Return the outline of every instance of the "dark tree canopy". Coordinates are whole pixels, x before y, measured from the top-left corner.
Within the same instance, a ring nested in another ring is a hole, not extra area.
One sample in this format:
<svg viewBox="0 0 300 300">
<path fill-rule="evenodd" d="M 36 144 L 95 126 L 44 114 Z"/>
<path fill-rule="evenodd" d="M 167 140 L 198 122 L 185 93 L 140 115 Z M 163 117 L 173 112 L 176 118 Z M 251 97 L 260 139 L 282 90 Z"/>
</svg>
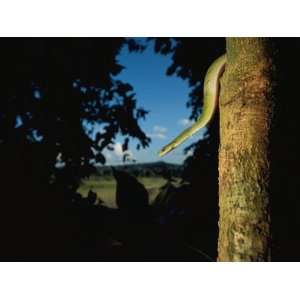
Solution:
<svg viewBox="0 0 300 300">
<path fill-rule="evenodd" d="M 0 154 L 2 197 L 0 210 L 3 214 L 0 223 L 7 251 L 3 247 L 0 254 L 14 256 L 13 252 L 22 248 L 21 255 L 45 255 L 38 242 L 43 236 L 45 244 L 44 248 L 55 256 L 55 251 L 48 244 L 59 246 L 59 239 L 71 238 L 70 233 L 77 223 L 65 217 L 70 212 L 63 209 L 70 206 L 76 195 L 76 191 L 82 177 L 87 176 L 93 172 L 95 162 L 105 163 L 105 158 L 102 153 L 104 148 L 112 146 L 117 133 L 124 135 L 124 150 L 128 148 L 129 138 L 138 139 L 138 147 L 145 147 L 151 142 L 139 126 L 139 120 L 145 118 L 147 111 L 137 106 L 135 95 L 131 85 L 116 79 L 123 67 L 116 61 L 122 47 L 128 47 L 130 51 L 140 51 L 144 49 L 132 39 L 114 38 L 3 38 L 0 50 L 1 78 L 0 100 Z M 100 131 L 92 134 L 96 124 L 100 125 Z M 52 244 L 50 236 L 56 239 Z"/>
<path fill-rule="evenodd" d="M 75 168 L 79 176 L 88 175 L 90 171 L 91 162 L 105 162 L 105 158 L 102 154 L 102 150 L 109 145 L 113 144 L 115 136 L 119 132 L 127 137 L 124 141 L 124 150 L 128 147 L 128 137 L 138 138 L 139 146 L 145 147 L 149 144 L 149 140 L 139 126 L 138 121 L 148 113 L 142 108 L 138 108 L 132 86 L 115 78 L 123 68 L 118 62 L 116 58 L 123 46 L 128 46 L 131 51 L 139 51 L 143 48 L 132 39 L 114 38 L 25 38 L 23 39 L 2 39 L 1 52 L 1 77 L 2 87 L 0 93 L 1 100 L 0 119 L 1 128 L 0 137 L 1 151 L 8 151 L 0 154 L 6 160 L 13 155 L 12 150 L 20 147 L 28 147 L 35 151 L 35 157 L 41 158 L 44 170 L 49 172 L 48 176 L 52 173 L 58 158 L 67 168 Z M 91 133 L 95 124 L 101 124 L 103 129 L 92 138 Z"/>
</svg>

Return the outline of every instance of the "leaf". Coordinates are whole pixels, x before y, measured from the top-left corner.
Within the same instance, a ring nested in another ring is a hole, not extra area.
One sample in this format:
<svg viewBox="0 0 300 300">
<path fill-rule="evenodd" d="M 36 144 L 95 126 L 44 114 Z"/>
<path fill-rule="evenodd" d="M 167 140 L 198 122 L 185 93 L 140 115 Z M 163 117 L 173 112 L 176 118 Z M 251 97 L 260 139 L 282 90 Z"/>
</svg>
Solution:
<svg viewBox="0 0 300 300">
<path fill-rule="evenodd" d="M 127 136 L 127 139 L 126 137 L 122 146 L 122 151 L 125 152 L 129 149 L 128 148 L 129 139 Z"/>
<path fill-rule="evenodd" d="M 96 154 L 95 157 L 96 162 L 100 162 L 101 164 L 105 164 L 106 160 L 105 156 L 100 152 Z"/>
</svg>

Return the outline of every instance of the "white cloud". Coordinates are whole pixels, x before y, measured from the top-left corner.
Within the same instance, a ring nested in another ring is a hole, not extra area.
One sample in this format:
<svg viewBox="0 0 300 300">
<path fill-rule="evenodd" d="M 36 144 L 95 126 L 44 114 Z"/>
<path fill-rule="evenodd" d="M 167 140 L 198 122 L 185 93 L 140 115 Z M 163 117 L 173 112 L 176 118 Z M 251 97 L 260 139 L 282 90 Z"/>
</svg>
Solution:
<svg viewBox="0 0 300 300">
<path fill-rule="evenodd" d="M 193 155 L 194 151 L 191 149 L 190 148 L 186 154 L 186 156 L 190 156 Z"/>
<path fill-rule="evenodd" d="M 114 149 L 113 153 L 114 153 L 116 157 L 121 158 L 123 158 L 123 155 L 127 154 L 129 157 L 129 159 L 134 159 L 133 153 L 129 150 L 123 151 L 122 146 L 123 145 L 119 142 L 118 142 L 114 145 Z"/>
<path fill-rule="evenodd" d="M 194 125 L 194 122 L 186 118 L 182 118 L 184 119 L 180 119 L 178 122 L 178 124 L 184 127 L 187 127 L 192 125 L 193 123 Z"/>
<path fill-rule="evenodd" d="M 61 161 L 62 159 L 62 154 L 63 153 L 59 152 L 56 158 L 57 161 Z"/>
<path fill-rule="evenodd" d="M 106 151 L 105 154 L 106 159 L 109 160 L 113 157 L 112 156 L 110 152 L 108 151 Z"/>
<path fill-rule="evenodd" d="M 122 144 L 118 142 L 114 145 L 114 153 L 117 157 L 121 157 L 123 155 Z"/>
<path fill-rule="evenodd" d="M 169 130 L 167 128 L 157 125 L 156 124 L 153 128 L 153 132 L 160 133 L 165 133 Z"/>
<path fill-rule="evenodd" d="M 132 160 L 130 159 L 135 159 L 133 153 L 129 150 L 128 149 L 125 153 L 129 155 L 129 159 Z"/>
<path fill-rule="evenodd" d="M 159 126 L 160 125 L 156 125 L 152 127 L 154 128 L 153 129 L 152 133 L 149 133 L 148 135 L 153 138 L 163 139 L 167 138 L 166 133 L 169 130 L 165 127 Z"/>
<path fill-rule="evenodd" d="M 165 134 L 161 133 L 151 133 L 147 135 L 151 137 L 153 138 L 164 139 L 166 139 L 167 136 Z"/>
</svg>

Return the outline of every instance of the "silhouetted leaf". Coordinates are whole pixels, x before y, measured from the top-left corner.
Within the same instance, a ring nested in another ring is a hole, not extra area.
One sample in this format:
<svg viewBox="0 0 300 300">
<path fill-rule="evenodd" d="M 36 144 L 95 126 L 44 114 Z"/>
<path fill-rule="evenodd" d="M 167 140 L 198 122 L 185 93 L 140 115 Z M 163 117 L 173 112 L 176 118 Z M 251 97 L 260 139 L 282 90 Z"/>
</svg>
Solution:
<svg viewBox="0 0 300 300">
<path fill-rule="evenodd" d="M 128 148 L 129 138 L 125 138 L 124 143 L 122 145 L 122 151 L 125 152 L 129 149 Z"/>
</svg>

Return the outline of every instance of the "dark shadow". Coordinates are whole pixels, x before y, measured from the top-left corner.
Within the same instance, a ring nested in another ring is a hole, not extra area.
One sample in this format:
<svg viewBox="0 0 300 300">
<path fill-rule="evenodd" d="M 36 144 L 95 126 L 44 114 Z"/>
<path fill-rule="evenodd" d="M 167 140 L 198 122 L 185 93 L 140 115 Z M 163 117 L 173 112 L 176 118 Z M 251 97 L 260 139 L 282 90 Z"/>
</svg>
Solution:
<svg viewBox="0 0 300 300">
<path fill-rule="evenodd" d="M 300 127 L 299 122 L 299 111 L 300 109 L 298 91 L 299 83 L 298 76 L 300 65 L 299 51 L 300 51 L 300 38 L 277 38 L 274 42 L 274 46 L 276 50 L 276 70 L 277 89 L 274 107 L 273 132 L 270 149 L 271 159 L 271 190 L 272 242 L 272 259 L 275 261 L 300 261 L 300 223 L 299 218 L 300 210 L 299 193 L 298 189 L 300 182 L 298 169 L 300 148 L 298 139 Z"/>
</svg>

